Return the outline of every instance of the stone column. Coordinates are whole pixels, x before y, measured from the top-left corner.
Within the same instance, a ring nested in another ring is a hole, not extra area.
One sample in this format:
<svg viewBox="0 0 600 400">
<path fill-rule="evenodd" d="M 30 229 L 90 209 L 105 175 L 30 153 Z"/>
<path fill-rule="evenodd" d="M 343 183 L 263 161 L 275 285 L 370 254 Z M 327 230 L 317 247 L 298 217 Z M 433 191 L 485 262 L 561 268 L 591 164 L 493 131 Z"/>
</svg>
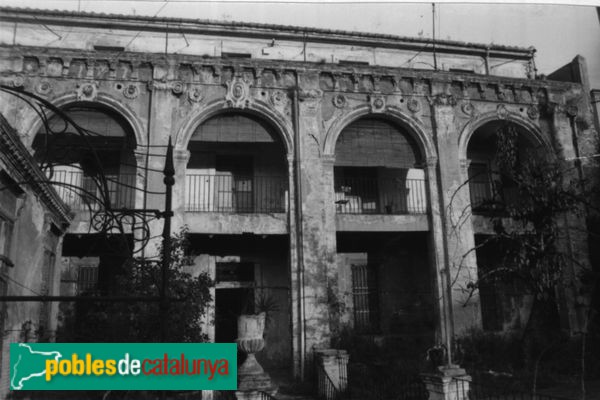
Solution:
<svg viewBox="0 0 600 400">
<path fill-rule="evenodd" d="M 464 369 L 454 366 L 450 367 L 440 367 L 437 372 L 421 374 L 421 377 L 429 393 L 429 400 L 470 400 L 469 394 L 471 378 Z"/>
<path fill-rule="evenodd" d="M 454 329 L 448 330 L 448 334 L 460 334 L 472 327 L 481 327 L 481 317 L 478 293 L 471 294 L 468 285 L 477 281 L 477 267 L 474 249 L 474 237 L 471 219 L 468 186 L 459 161 L 459 151 L 458 146 L 459 130 L 455 123 L 454 102 L 451 96 L 440 94 L 433 99 L 432 110 L 439 162 L 438 178 L 439 210 L 441 225 L 434 226 L 435 231 L 441 228 L 442 236 L 434 232 L 436 246 L 443 245 L 443 252 L 438 249 L 441 263 L 438 269 L 443 274 L 446 281 L 445 287 L 441 289 L 446 291 L 449 306 L 447 312 L 451 312 Z M 434 211 L 434 223 L 436 217 Z"/>
</svg>

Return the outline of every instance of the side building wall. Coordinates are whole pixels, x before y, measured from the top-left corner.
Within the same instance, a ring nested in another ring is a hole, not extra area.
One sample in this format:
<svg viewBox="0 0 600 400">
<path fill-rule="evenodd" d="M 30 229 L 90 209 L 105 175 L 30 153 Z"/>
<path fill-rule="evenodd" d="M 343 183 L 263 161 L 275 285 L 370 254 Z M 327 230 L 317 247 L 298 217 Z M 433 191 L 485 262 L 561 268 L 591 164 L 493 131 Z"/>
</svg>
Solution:
<svg viewBox="0 0 600 400">
<path fill-rule="evenodd" d="M 3 257 L 0 263 L 0 296 L 25 296 L 54 295 L 58 294 L 60 283 L 59 261 L 61 253 L 62 237 L 69 223 L 68 211 L 50 185 L 43 182 L 45 178 L 21 142 L 19 137 L 0 114 L 0 253 Z M 57 325 L 58 306 L 56 302 L 23 301 L 14 299 L 9 301 L 0 301 L 0 331 L 2 335 L 0 341 L 0 397 L 5 398 L 9 388 L 9 343 L 40 341 L 52 341 Z"/>
</svg>

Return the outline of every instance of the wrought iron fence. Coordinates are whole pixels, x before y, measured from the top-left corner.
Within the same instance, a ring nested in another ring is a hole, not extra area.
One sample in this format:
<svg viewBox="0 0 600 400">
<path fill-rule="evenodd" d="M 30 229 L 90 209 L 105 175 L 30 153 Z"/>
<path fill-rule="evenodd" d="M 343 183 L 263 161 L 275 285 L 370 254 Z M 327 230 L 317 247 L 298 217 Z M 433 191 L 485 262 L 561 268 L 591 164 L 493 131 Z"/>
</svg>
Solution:
<svg viewBox="0 0 600 400">
<path fill-rule="evenodd" d="M 185 209 L 189 212 L 213 212 L 236 213 L 284 213 L 287 208 L 287 195 L 288 181 L 286 176 L 238 176 L 231 174 L 187 174 L 186 178 Z"/>
<path fill-rule="evenodd" d="M 569 400 L 563 398 L 550 395 L 536 393 L 526 392 L 511 388 L 509 384 L 501 387 L 472 381 L 469 379 L 458 377 L 454 377 L 451 387 L 455 389 L 455 394 L 454 398 L 458 400 Z"/>
<path fill-rule="evenodd" d="M 481 212 L 500 211 L 504 211 L 509 206 L 517 204 L 519 199 L 519 194 L 517 188 L 513 187 L 496 187 L 491 180 L 479 179 L 474 179 L 469 182 L 470 199 L 472 208 L 475 213 Z"/>
<path fill-rule="evenodd" d="M 262 391 L 260 391 L 259 394 L 261 400 L 277 400 L 276 397 L 266 392 Z"/>
<path fill-rule="evenodd" d="M 317 384 L 317 395 L 320 400 L 338 400 L 345 399 L 344 393 L 340 392 L 336 387 L 322 365 L 316 363 L 315 368 L 316 372 Z"/>
<path fill-rule="evenodd" d="M 389 179 L 358 177 L 337 177 L 336 182 L 336 207 L 337 213 L 346 214 L 423 214 L 428 212 L 428 206 L 425 179 L 407 179 L 393 178 Z"/>
<path fill-rule="evenodd" d="M 54 170 L 51 180 L 55 189 L 64 202 L 74 210 L 98 210 L 98 205 L 93 196 L 100 197 L 100 193 L 95 182 L 89 177 L 84 175 L 82 171 L 62 170 Z M 128 174 L 121 173 L 117 175 L 106 175 L 108 193 L 112 208 L 134 208 L 135 201 L 136 175 L 132 173 Z"/>
</svg>

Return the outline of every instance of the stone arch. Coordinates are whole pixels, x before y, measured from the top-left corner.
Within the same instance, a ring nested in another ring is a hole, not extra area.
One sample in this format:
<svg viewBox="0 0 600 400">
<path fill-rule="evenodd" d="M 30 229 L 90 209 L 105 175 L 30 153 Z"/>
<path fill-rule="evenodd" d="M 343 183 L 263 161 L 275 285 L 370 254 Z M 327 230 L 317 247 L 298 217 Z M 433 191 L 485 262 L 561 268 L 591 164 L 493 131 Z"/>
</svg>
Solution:
<svg viewBox="0 0 600 400">
<path fill-rule="evenodd" d="M 134 112 L 117 100 L 108 95 L 100 93 L 94 101 L 86 101 L 87 103 L 96 104 L 107 108 L 121 117 L 128 123 L 134 135 L 136 148 L 141 145 L 147 145 L 145 124 L 141 122 Z M 39 117 L 34 113 L 28 127 L 25 129 L 29 137 L 28 146 L 31 146 L 35 137 L 43 124 Z M 71 93 L 52 100 L 51 103 L 56 107 L 61 109 L 67 107 L 80 101 L 75 93 Z"/>
<path fill-rule="evenodd" d="M 433 141 L 419 121 L 394 108 L 389 108 L 383 113 L 372 113 L 369 105 L 363 105 L 343 115 L 335 121 L 328 130 L 324 141 L 323 154 L 331 156 L 335 155 L 335 148 L 338 138 L 345 127 L 358 120 L 365 117 L 371 117 L 384 119 L 396 124 L 406 129 L 407 133 L 416 141 L 424 161 L 437 157 L 437 153 Z"/>
<path fill-rule="evenodd" d="M 515 113 L 508 112 L 504 119 L 498 117 L 498 112 L 494 111 L 481 115 L 477 118 L 470 121 L 464 126 L 459 136 L 458 143 L 459 160 L 463 160 L 467 159 L 467 151 L 469 143 L 474 133 L 482 126 L 490 122 L 498 120 L 504 120 L 512 122 L 523 128 L 530 136 L 533 139 L 545 149 L 549 154 L 553 154 L 553 148 L 548 138 L 544 136 L 539 126 Z"/>
<path fill-rule="evenodd" d="M 281 138 L 287 155 L 291 154 L 293 149 L 293 130 L 288 122 L 276 114 L 273 110 L 266 106 L 256 102 L 252 103 L 243 109 L 228 107 L 225 100 L 220 100 L 209 104 L 200 110 L 185 121 L 176 132 L 175 141 L 175 149 L 179 149 L 183 150 L 187 149 L 189 143 L 197 127 L 212 117 L 222 114 L 230 113 L 249 114 L 259 118 L 270 124 Z"/>
</svg>

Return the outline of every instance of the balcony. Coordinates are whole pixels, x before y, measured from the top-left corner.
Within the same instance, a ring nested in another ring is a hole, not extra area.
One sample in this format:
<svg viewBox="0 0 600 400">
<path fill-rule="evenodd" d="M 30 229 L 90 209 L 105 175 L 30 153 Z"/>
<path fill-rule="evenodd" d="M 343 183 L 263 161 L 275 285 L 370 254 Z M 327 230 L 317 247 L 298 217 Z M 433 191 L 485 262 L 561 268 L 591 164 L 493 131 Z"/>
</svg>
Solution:
<svg viewBox="0 0 600 400">
<path fill-rule="evenodd" d="M 241 176 L 228 173 L 224 174 L 186 174 L 185 211 L 193 213 L 239 213 L 243 214 L 262 213 L 285 213 L 287 209 L 287 195 L 288 179 L 284 176 Z"/>
<path fill-rule="evenodd" d="M 76 211 L 99 210 L 99 205 L 94 196 L 101 199 L 101 194 L 94 180 L 90 177 L 84 175 L 82 171 L 76 170 L 55 170 L 51 180 L 54 184 L 54 188 L 65 203 L 70 206 L 72 210 Z M 108 190 L 108 194 L 112 208 L 134 208 L 135 200 L 136 174 L 119 174 L 117 175 L 106 175 Z"/>
<path fill-rule="evenodd" d="M 472 179 L 469 183 L 471 206 L 474 214 L 502 213 L 506 212 L 506 208 L 518 203 L 519 199 L 518 189 L 513 186 L 503 186 L 494 182 L 490 179 Z"/>
<path fill-rule="evenodd" d="M 428 210 L 425 179 L 380 178 L 376 177 L 338 177 L 336 181 L 335 201 L 337 214 L 389 214 L 396 215 L 419 214 L 426 214 Z"/>
</svg>

